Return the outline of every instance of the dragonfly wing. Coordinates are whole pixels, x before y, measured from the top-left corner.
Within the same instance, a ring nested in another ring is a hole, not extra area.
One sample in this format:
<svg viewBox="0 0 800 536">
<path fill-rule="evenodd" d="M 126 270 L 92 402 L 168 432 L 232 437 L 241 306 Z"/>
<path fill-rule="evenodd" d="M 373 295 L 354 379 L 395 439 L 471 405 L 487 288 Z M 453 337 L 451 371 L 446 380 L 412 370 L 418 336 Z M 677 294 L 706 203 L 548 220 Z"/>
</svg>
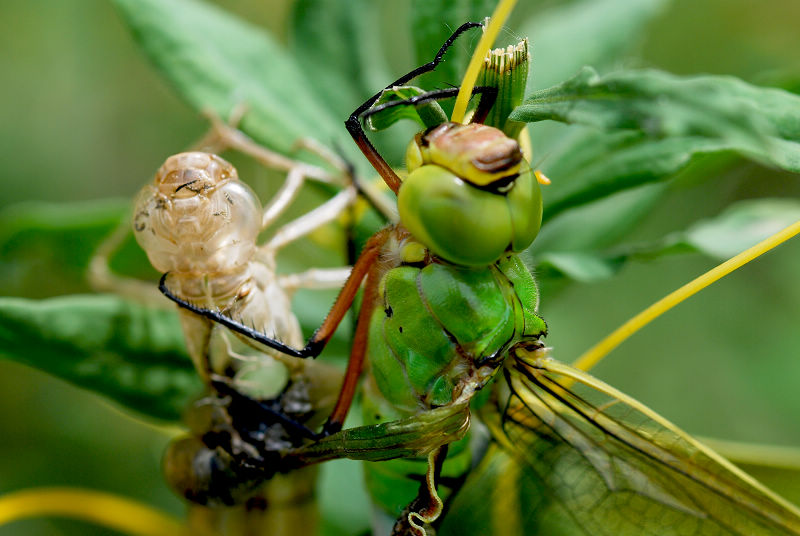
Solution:
<svg viewBox="0 0 800 536">
<path fill-rule="evenodd" d="M 587 535 L 617 536 L 629 534 L 663 536 L 800 534 L 800 511 L 645 406 L 591 376 L 549 358 L 519 356 L 505 372 L 509 396 L 498 399 L 498 411 L 486 420 L 494 437 L 539 476 L 546 491 Z"/>
</svg>

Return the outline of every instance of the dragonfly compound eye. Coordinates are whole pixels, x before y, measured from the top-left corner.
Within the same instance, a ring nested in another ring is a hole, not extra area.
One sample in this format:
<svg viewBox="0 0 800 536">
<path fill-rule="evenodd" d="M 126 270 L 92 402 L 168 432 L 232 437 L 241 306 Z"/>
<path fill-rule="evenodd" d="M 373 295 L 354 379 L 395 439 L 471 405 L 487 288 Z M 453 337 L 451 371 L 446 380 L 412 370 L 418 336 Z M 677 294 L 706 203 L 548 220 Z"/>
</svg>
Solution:
<svg viewBox="0 0 800 536">
<path fill-rule="evenodd" d="M 168 447 L 163 460 L 163 468 L 166 479 L 171 489 L 179 495 L 195 503 L 214 507 L 241 504 L 251 497 L 263 480 L 252 475 L 250 471 L 236 463 L 232 457 L 220 448 L 210 449 L 198 438 L 189 436 L 176 439 Z"/>
<path fill-rule="evenodd" d="M 507 250 L 518 252 L 528 247 L 537 235 L 541 224 L 542 204 L 539 186 L 528 164 L 521 156 L 517 142 L 508 138 L 499 130 L 481 125 L 457 125 L 448 123 L 417 136 L 413 142 L 417 149 L 407 151 L 410 172 L 398 191 L 398 206 L 402 222 L 412 235 L 437 255 L 456 264 L 478 266 L 492 264 Z"/>
<path fill-rule="evenodd" d="M 256 238 L 260 229 L 262 208 L 257 196 L 248 186 L 239 180 L 235 168 L 222 158 L 208 153 L 192 152 L 171 156 L 159 170 L 154 181 L 143 188 L 138 195 L 135 204 L 133 222 L 136 239 L 145 251 L 154 267 L 163 272 L 186 272 L 203 273 L 228 272 L 246 264 L 254 252 Z"/>
</svg>

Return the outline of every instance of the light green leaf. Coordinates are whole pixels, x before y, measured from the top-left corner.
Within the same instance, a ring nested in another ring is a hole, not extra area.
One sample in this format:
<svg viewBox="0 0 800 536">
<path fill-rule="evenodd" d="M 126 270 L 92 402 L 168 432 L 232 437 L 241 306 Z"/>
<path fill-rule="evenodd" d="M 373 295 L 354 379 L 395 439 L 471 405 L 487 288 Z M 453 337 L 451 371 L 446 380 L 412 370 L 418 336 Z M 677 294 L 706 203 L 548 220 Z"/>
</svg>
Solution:
<svg viewBox="0 0 800 536">
<path fill-rule="evenodd" d="M 701 221 L 689 228 L 684 234 L 673 237 L 674 244 L 667 247 L 684 244 L 709 256 L 722 260 L 733 256 L 765 239 L 771 235 L 800 220 L 800 201 L 796 199 L 772 199 L 766 198 L 743 201 L 733 204 L 715 218 Z"/>
<path fill-rule="evenodd" d="M 720 144 L 723 149 L 734 150 L 792 171 L 800 171 L 800 98 L 782 90 L 753 86 L 735 78 L 718 76 L 680 77 L 657 71 L 624 71 L 600 77 L 591 68 L 585 68 L 574 77 L 557 86 L 531 94 L 511 115 L 512 119 L 529 122 L 551 119 L 568 123 L 577 123 L 608 129 L 627 129 L 639 131 L 654 139 L 696 139 L 701 150 L 710 142 Z"/>
<path fill-rule="evenodd" d="M 424 128 L 438 125 L 448 121 L 448 118 L 437 101 L 425 101 L 414 106 L 408 105 L 390 107 L 369 116 L 366 121 L 366 125 L 370 130 L 377 131 L 385 129 L 401 119 L 409 119 L 415 121 Z M 396 86 L 382 92 L 380 98 L 376 101 L 374 107 L 390 102 L 407 100 L 424 94 L 426 92 L 420 88 L 412 86 Z"/>
<path fill-rule="evenodd" d="M 159 419 L 177 421 L 190 398 L 201 391 L 201 384 L 184 347 L 181 328 L 174 312 L 148 308 L 109 295 L 97 296 L 75 295 L 39 301 L 16 298 L 0 298 L 0 356 L 36 368 L 104 396 L 132 410 Z"/>
<path fill-rule="evenodd" d="M 629 260 L 651 260 L 668 255 L 683 253 L 699 253 L 718 260 L 725 260 L 745 250 L 784 228 L 800 220 L 800 201 L 793 199 L 772 199 L 766 198 L 743 201 L 733 204 L 716 217 L 698 222 L 684 231 L 674 233 L 654 242 L 619 246 L 607 251 L 568 250 L 558 251 L 543 250 L 538 254 L 529 252 L 537 266 L 540 277 L 566 277 L 578 281 L 589 282 L 610 278 Z"/>
<path fill-rule="evenodd" d="M 337 118 L 319 101 L 309 87 L 314 80 L 314 73 L 304 74 L 284 49 L 274 42 L 266 32 L 210 4 L 197 0 L 115 0 L 116 5 L 145 52 L 183 98 L 198 111 L 209 110 L 226 119 L 236 105 L 245 104 L 248 109 L 239 127 L 259 142 L 279 152 L 288 153 L 296 140 L 304 135 L 327 141 L 347 139 L 341 124 L 344 118 Z"/>
<path fill-rule="evenodd" d="M 324 103 L 333 115 L 343 121 L 363 102 L 389 83 L 393 79 L 386 71 L 380 42 L 379 3 L 369 0 L 328 1 L 322 0 L 298 0 L 293 10 L 291 43 L 296 60 L 303 72 L 314 81 L 309 86 L 320 102 Z"/>
</svg>

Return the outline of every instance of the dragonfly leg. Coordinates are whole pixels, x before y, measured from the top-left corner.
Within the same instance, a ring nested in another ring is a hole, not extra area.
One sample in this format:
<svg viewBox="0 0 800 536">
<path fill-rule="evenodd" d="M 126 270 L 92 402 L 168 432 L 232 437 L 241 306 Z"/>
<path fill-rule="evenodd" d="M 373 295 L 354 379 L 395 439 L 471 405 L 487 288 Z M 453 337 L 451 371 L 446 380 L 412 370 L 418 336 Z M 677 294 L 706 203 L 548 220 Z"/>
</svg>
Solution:
<svg viewBox="0 0 800 536">
<path fill-rule="evenodd" d="M 413 106 L 431 101 L 436 101 L 456 97 L 460 88 L 448 88 L 423 93 L 407 99 L 401 100 L 390 101 L 368 109 L 360 115 L 361 120 L 365 120 L 371 116 L 384 110 L 395 107 L 404 106 Z M 497 87 L 478 86 L 473 89 L 472 95 L 483 95 L 472 118 L 472 122 L 477 123 L 483 122 L 496 101 L 497 97 Z"/>
<path fill-rule="evenodd" d="M 323 427 L 323 434 L 329 434 L 339 431 L 343 425 L 355 394 L 358 381 L 362 372 L 369 334 L 370 321 L 378 299 L 377 289 L 383 269 L 379 263 L 375 263 L 370 268 L 366 278 L 366 283 L 353 340 L 350 356 L 339 396 L 333 411 Z"/>
<path fill-rule="evenodd" d="M 361 125 L 360 116 L 366 111 L 379 99 L 383 89 L 361 104 L 348 118 L 345 122 L 345 126 L 359 148 L 370 163 L 381 176 L 392 191 L 396 193 L 401 183 L 400 179 L 391 167 L 378 152 L 367 137 Z M 416 68 L 388 85 L 385 89 L 404 84 L 416 77 L 427 72 L 434 70 L 442 60 L 445 53 L 460 35 L 471 28 L 481 27 L 481 23 L 468 22 L 460 26 L 445 42 L 439 50 L 432 61 Z"/>
<path fill-rule="evenodd" d="M 334 289 L 342 287 L 351 273 L 351 269 L 347 266 L 342 268 L 313 268 L 302 272 L 283 275 L 278 277 L 279 285 L 290 295 L 298 289 Z"/>
<path fill-rule="evenodd" d="M 293 357 L 304 358 L 313 358 L 320 354 L 332 336 L 349 309 L 362 282 L 372 266 L 378 258 L 384 244 L 388 239 L 391 228 L 387 228 L 370 237 L 361 255 L 354 265 L 350 276 L 345 283 L 329 313 L 322 324 L 301 349 L 291 347 L 282 342 L 225 315 L 223 311 L 213 310 L 199 306 L 182 298 L 171 291 L 167 285 L 169 273 L 163 274 L 159 283 L 159 290 L 168 298 L 183 308 L 217 323 L 258 343 Z"/>
<path fill-rule="evenodd" d="M 262 250 L 274 253 L 281 248 L 303 236 L 334 220 L 349 206 L 356 200 L 356 188 L 351 185 L 318 207 L 281 227 L 266 244 L 262 246 Z M 290 170 L 289 177 L 294 173 Z M 265 221 L 267 215 L 265 211 Z"/>
<path fill-rule="evenodd" d="M 442 466 L 447 455 L 448 445 L 443 445 L 428 454 L 428 469 L 424 480 L 420 485 L 420 489 L 416 498 L 405 508 L 392 531 L 392 536 L 426 536 L 427 532 L 425 527 L 439 518 L 443 509 L 443 501 L 439 496 L 436 488 L 441 472 Z"/>
</svg>

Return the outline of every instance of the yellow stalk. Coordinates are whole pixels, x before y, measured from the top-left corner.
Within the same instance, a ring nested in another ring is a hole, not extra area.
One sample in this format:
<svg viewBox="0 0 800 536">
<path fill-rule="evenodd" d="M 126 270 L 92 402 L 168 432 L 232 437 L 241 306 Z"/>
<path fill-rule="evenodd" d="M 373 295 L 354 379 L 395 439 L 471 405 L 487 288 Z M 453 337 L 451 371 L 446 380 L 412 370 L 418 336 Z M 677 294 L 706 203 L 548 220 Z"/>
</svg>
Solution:
<svg viewBox="0 0 800 536">
<path fill-rule="evenodd" d="M 45 516 L 60 516 L 93 523 L 136 536 L 171 536 L 188 535 L 188 531 L 181 521 L 144 504 L 104 492 L 71 488 L 53 487 L 19 491 L 0 496 L 0 525 L 23 519 Z M 210 536 L 210 532 L 203 536 Z"/>
<path fill-rule="evenodd" d="M 629 320 L 577 359 L 572 366 L 576 368 L 586 371 L 592 368 L 609 353 L 637 331 L 665 312 L 701 290 L 761 255 L 800 233 L 800 220 L 750 248 L 719 265 L 663 298 Z"/>
<path fill-rule="evenodd" d="M 469 101 L 483 62 L 491 47 L 513 8 L 517 0 L 501 0 L 497 6 L 473 54 L 467 69 L 457 96 L 450 121 L 458 123 L 463 122 Z"/>
</svg>

